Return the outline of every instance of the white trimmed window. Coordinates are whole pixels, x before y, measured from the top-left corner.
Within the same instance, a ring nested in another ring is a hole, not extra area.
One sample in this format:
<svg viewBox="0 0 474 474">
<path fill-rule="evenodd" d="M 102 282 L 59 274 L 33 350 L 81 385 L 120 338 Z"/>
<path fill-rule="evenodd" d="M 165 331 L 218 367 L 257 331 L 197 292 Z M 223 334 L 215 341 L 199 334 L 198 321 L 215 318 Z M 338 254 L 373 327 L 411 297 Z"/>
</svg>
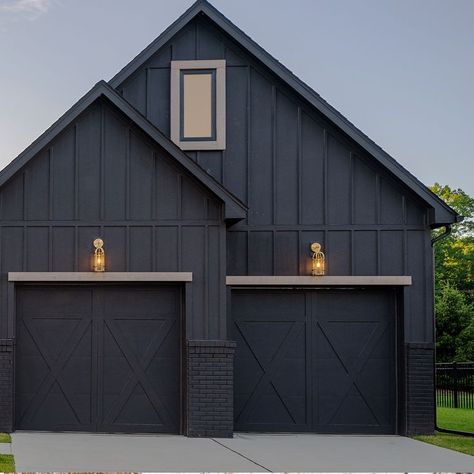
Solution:
<svg viewBox="0 0 474 474">
<path fill-rule="evenodd" d="M 225 117 L 226 113 L 225 100 L 225 60 L 198 60 L 194 61 L 171 61 L 171 108 L 170 112 L 171 124 L 171 138 L 182 150 L 225 150 Z"/>
</svg>

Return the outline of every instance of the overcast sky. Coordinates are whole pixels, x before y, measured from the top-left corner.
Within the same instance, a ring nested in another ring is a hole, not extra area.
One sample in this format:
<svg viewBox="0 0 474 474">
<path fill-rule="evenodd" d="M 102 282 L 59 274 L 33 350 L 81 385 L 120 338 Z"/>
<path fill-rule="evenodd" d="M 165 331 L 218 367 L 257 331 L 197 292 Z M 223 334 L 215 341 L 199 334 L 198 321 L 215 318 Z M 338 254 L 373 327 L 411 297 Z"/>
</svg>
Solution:
<svg viewBox="0 0 474 474">
<path fill-rule="evenodd" d="M 428 186 L 436 181 L 463 189 L 474 197 L 474 0 L 212 0 L 213 4 L 238 26 L 298 76 Z M 45 130 L 100 79 L 108 80 L 125 65 L 192 4 L 192 0 L 0 0 L 0 168 L 2 168 Z"/>
</svg>

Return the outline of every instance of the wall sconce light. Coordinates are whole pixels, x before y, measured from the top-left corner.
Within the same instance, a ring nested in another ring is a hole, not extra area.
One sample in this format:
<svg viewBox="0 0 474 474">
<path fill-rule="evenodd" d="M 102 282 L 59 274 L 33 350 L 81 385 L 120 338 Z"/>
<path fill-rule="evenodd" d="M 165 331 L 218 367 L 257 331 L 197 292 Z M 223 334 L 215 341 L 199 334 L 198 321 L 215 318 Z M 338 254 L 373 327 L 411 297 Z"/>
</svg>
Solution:
<svg viewBox="0 0 474 474">
<path fill-rule="evenodd" d="M 105 253 L 103 247 L 104 243 L 102 239 L 98 238 L 94 240 L 93 244 L 95 248 L 94 252 L 93 263 L 93 272 L 105 272 Z"/>
<path fill-rule="evenodd" d="M 321 249 L 321 244 L 314 242 L 316 243 L 312 243 L 310 247 L 312 252 L 312 276 L 320 276 L 325 274 L 325 256 Z"/>
</svg>

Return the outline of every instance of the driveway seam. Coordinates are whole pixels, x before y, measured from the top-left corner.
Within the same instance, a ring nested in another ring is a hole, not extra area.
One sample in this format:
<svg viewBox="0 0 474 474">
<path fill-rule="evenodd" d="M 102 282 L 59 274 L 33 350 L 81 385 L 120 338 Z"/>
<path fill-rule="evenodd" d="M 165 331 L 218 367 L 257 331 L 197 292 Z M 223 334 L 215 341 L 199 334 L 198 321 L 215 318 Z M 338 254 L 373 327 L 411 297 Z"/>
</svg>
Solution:
<svg viewBox="0 0 474 474">
<path fill-rule="evenodd" d="M 226 449 L 236 454 L 254 464 L 260 467 L 268 472 L 273 473 L 273 471 L 269 469 L 248 457 L 233 449 L 220 442 L 213 438 L 211 438 L 212 440 L 213 441 Z"/>
</svg>

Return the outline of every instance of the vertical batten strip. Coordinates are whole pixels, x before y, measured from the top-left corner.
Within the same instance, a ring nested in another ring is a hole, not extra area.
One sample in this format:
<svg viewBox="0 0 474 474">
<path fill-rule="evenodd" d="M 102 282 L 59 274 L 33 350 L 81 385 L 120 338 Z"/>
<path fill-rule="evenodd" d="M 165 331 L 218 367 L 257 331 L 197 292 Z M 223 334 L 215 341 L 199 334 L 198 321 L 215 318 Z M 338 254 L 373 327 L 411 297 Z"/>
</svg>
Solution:
<svg viewBox="0 0 474 474">
<path fill-rule="evenodd" d="M 177 174 L 177 201 L 177 208 L 178 206 L 177 212 L 177 216 L 179 220 L 182 219 L 182 200 L 183 202 L 182 195 L 182 189 L 183 191 L 182 180 L 183 178 L 181 174 Z"/>
<path fill-rule="evenodd" d="M 53 176 L 53 149 L 51 146 L 48 151 L 48 175 L 49 179 L 48 188 L 48 218 L 50 221 L 53 220 L 53 195 L 54 197 Z"/>
<path fill-rule="evenodd" d="M 327 130 L 328 129 L 324 128 L 323 133 L 323 200 L 324 224 L 327 225 L 328 223 L 328 141 Z"/>
<path fill-rule="evenodd" d="M 128 224 L 126 227 L 126 241 L 125 250 L 126 270 L 127 272 L 130 271 L 131 265 L 131 259 L 130 238 L 130 227 Z"/>
<path fill-rule="evenodd" d="M 182 227 L 180 224 L 176 226 L 177 228 L 177 260 L 178 258 L 177 265 L 177 270 L 178 272 L 182 271 L 182 243 Z"/>
<path fill-rule="evenodd" d="M 22 174 L 22 192 L 23 204 L 22 209 L 23 221 L 28 220 L 28 209 L 27 198 L 28 200 L 27 191 L 27 183 L 28 169 L 25 169 Z"/>
<path fill-rule="evenodd" d="M 322 244 L 324 250 L 324 248 L 326 249 L 325 253 L 326 257 L 326 265 L 325 272 L 328 276 L 330 273 L 331 268 L 329 264 L 328 266 L 328 261 L 329 263 L 331 259 L 330 256 L 330 251 L 328 236 L 328 231 L 326 228 L 323 233 L 324 235 L 324 241 Z"/>
<path fill-rule="evenodd" d="M 204 266 L 203 270 L 204 290 L 204 307 L 203 330 L 203 334 L 205 338 L 209 338 L 210 330 L 211 319 L 209 313 L 209 283 L 208 279 L 209 275 L 209 226 L 205 224 L 204 229 Z"/>
<path fill-rule="evenodd" d="M 355 214 L 355 171 L 354 173 L 355 168 L 354 161 L 355 161 L 353 152 L 350 152 L 350 224 L 354 226 Z"/>
<path fill-rule="evenodd" d="M 157 239 L 156 235 L 157 229 L 155 225 L 151 226 L 152 232 L 152 271 L 155 272 L 157 271 L 157 260 L 158 262 L 157 253 L 158 255 L 157 248 Z"/>
<path fill-rule="evenodd" d="M 78 271 L 80 267 L 79 262 L 79 229 L 77 225 L 75 225 L 74 228 L 74 260 L 73 264 L 74 268 L 74 271 Z"/>
<path fill-rule="evenodd" d="M 271 126 L 272 132 L 271 145 L 272 167 L 271 174 L 272 172 L 272 224 L 276 225 L 277 221 L 277 208 L 278 204 L 276 184 L 276 154 L 277 156 L 276 144 L 277 138 L 276 138 L 277 116 L 277 94 L 275 85 L 272 84 L 272 92 L 271 115 Z"/>
<path fill-rule="evenodd" d="M 408 243 L 407 239 L 408 239 L 407 229 L 403 229 L 402 242 L 403 262 L 402 261 L 403 267 L 403 275 L 407 275 L 408 267 L 408 257 L 407 253 L 408 249 Z"/>
<path fill-rule="evenodd" d="M 99 197 L 100 207 L 99 211 L 100 219 L 104 221 L 105 215 L 105 169 L 106 131 L 105 109 L 102 103 L 100 110 L 100 143 L 99 164 L 100 174 Z"/>
<path fill-rule="evenodd" d="M 54 243 L 53 241 L 54 237 L 53 230 L 53 226 L 49 225 L 51 226 L 48 226 L 48 271 L 52 272 L 53 270 L 54 272 L 53 265 L 53 249 Z"/>
<path fill-rule="evenodd" d="M 431 242 L 431 232 L 428 231 L 425 235 L 424 244 L 423 268 L 430 268 L 431 278 L 424 278 L 425 290 L 425 296 L 424 300 L 425 312 L 425 319 L 424 317 L 425 324 L 424 337 L 428 340 L 433 340 L 434 334 L 433 335 L 434 326 L 433 328 L 434 316 L 434 279 L 433 250 Z M 427 301 L 432 301 L 432 303 L 428 305 Z M 427 266 L 428 260 L 430 263 L 429 267 Z"/>
<path fill-rule="evenodd" d="M 250 201 L 251 178 L 250 177 L 250 160 L 252 155 L 251 142 L 251 124 L 252 126 L 251 117 L 251 68 L 249 65 L 247 68 L 247 81 L 246 114 L 246 131 L 247 147 L 246 154 L 247 152 L 246 161 L 246 204 L 249 205 Z M 248 226 L 249 223 L 249 213 L 247 213 L 245 222 Z"/>
<path fill-rule="evenodd" d="M 125 208 L 126 214 L 126 220 L 130 219 L 131 183 L 131 134 L 132 132 L 130 128 L 127 129 L 126 152 L 126 174 L 125 179 L 126 187 L 125 192 L 126 210 Z"/>
<path fill-rule="evenodd" d="M 376 258 L 377 264 L 377 275 L 380 275 L 381 273 L 381 241 L 380 230 L 377 229 L 376 232 L 376 238 L 377 254 Z"/>
<path fill-rule="evenodd" d="M 74 186 L 74 219 L 77 220 L 79 219 L 79 153 L 78 126 L 77 122 L 74 126 Z"/>
<path fill-rule="evenodd" d="M 376 213 L 376 223 L 379 225 L 381 222 L 381 186 L 380 177 L 379 173 L 376 173 L 375 177 L 376 181 L 375 186 L 376 197 L 375 195 Z"/>
<path fill-rule="evenodd" d="M 227 245 L 226 238 L 227 238 L 225 225 L 219 225 L 219 252 L 218 256 L 219 280 L 220 286 L 225 288 L 226 281 L 227 257 L 226 249 Z M 218 301 L 219 315 L 217 327 L 218 327 L 218 338 L 223 340 L 227 338 L 227 318 L 223 315 L 227 315 L 228 307 L 227 294 L 220 291 L 218 291 Z"/>
<path fill-rule="evenodd" d="M 298 186 L 297 195 L 297 213 L 298 211 L 297 223 L 300 224 L 302 223 L 302 163 L 302 113 L 301 108 L 299 105 L 297 108 L 297 148 L 296 152 L 297 156 L 297 165 L 296 163 L 297 173 Z"/>
<path fill-rule="evenodd" d="M 151 219 L 155 221 L 157 218 L 157 181 L 158 177 L 157 168 L 157 160 L 158 158 L 156 153 L 153 149 L 152 154 L 153 172 L 152 181 L 151 204 Z"/>
<path fill-rule="evenodd" d="M 297 240 L 298 244 L 297 259 L 298 270 L 297 274 L 302 276 L 302 270 L 301 265 L 303 257 L 304 258 L 301 251 L 303 247 L 302 246 L 302 234 L 301 230 L 297 230 L 297 236 L 298 236 Z"/>
<path fill-rule="evenodd" d="M 276 252 L 276 232 L 274 228 L 272 231 L 272 275 L 275 275 L 276 269 L 276 257 L 277 259 Z"/>
<path fill-rule="evenodd" d="M 26 224 L 24 224 L 23 227 L 22 234 L 23 232 L 23 237 L 22 260 L 22 264 L 21 266 L 23 271 L 25 272 L 28 270 L 27 267 L 28 258 L 27 255 L 27 241 L 28 237 L 27 232 L 28 228 Z"/>
<path fill-rule="evenodd" d="M 355 255 L 354 232 L 355 232 L 352 228 L 350 231 L 350 257 L 349 255 L 350 261 L 351 275 L 355 275 L 356 274 L 355 263 Z"/>
</svg>

